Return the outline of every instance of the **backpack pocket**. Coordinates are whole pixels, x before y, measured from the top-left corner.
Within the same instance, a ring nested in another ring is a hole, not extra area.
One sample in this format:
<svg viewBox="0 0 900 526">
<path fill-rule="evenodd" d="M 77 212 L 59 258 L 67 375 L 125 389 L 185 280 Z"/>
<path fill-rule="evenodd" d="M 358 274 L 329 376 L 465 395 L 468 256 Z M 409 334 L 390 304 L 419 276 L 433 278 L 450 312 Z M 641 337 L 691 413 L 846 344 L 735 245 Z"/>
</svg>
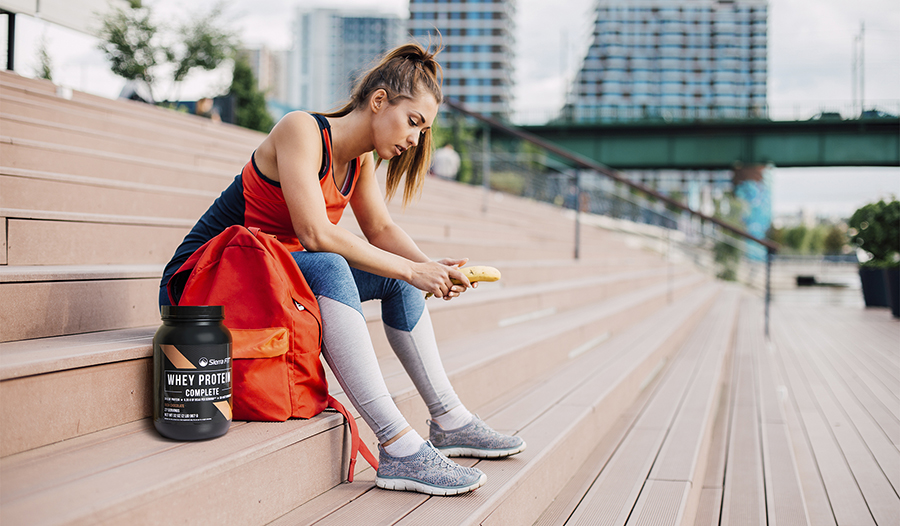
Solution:
<svg viewBox="0 0 900 526">
<path fill-rule="evenodd" d="M 228 328 L 232 335 L 233 377 L 233 420 L 269 421 L 286 421 L 292 414 L 290 376 L 287 355 L 290 348 L 289 329 L 282 327 L 260 329 L 240 329 Z"/>
</svg>

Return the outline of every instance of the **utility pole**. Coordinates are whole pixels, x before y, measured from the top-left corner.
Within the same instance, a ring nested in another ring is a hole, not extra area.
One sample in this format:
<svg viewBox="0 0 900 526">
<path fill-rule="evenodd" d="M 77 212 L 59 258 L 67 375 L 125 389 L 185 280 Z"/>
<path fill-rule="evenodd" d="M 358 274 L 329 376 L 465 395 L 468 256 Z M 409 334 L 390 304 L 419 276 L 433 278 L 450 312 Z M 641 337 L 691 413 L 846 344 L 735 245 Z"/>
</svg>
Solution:
<svg viewBox="0 0 900 526">
<path fill-rule="evenodd" d="M 856 112 L 858 102 L 859 115 L 861 116 L 864 109 L 865 65 L 864 40 L 864 22 L 861 21 L 859 34 L 855 36 L 853 42 L 852 65 L 852 89 L 853 111 Z"/>
</svg>

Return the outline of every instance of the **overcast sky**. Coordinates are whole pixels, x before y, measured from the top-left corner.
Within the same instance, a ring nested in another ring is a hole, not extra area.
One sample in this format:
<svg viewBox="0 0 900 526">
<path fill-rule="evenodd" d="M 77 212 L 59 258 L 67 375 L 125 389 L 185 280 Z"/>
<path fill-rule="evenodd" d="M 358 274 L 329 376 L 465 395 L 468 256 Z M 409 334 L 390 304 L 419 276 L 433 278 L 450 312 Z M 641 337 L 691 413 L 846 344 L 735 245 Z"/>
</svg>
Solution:
<svg viewBox="0 0 900 526">
<path fill-rule="evenodd" d="M 772 117 L 804 119 L 822 108 L 849 114 L 852 107 L 851 89 L 853 41 L 865 23 L 865 101 L 897 114 L 900 107 L 900 0 L 769 0 L 768 100 Z M 568 83 L 580 66 L 593 23 L 592 0 L 517 0 L 514 110 L 518 121 L 534 123 L 552 115 L 563 103 Z M 794 210 L 802 204 L 824 213 L 847 213 L 866 201 L 889 193 L 900 194 L 900 168 L 888 169 L 833 169 L 823 170 L 777 169 L 773 192 L 776 213 Z M 93 39 L 20 16 L 18 20 L 17 72 L 32 76 L 36 66 L 36 50 L 41 37 L 46 39 L 53 63 L 56 83 L 112 97 L 120 91 L 123 81 L 111 74 Z M 287 49 L 291 47 L 290 26 L 295 6 L 357 8 L 408 16 L 408 0 L 229 0 L 226 17 L 238 31 L 245 45 Z M 217 2 L 213 0 L 144 0 L 162 19 L 175 20 L 184 17 L 183 10 L 202 13 Z M 195 77 L 186 82 L 178 96 L 187 100 L 226 90 L 231 72 L 222 71 L 215 74 Z M 0 46 L 5 54 L 5 22 L 0 30 Z"/>
</svg>

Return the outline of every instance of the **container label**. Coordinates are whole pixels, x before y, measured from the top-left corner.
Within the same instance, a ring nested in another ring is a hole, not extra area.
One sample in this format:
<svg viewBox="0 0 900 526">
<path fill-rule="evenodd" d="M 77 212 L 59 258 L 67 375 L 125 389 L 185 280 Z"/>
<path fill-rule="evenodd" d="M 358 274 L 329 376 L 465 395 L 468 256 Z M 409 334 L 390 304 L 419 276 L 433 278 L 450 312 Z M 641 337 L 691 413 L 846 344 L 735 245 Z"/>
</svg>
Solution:
<svg viewBox="0 0 900 526">
<path fill-rule="evenodd" d="M 177 347 L 163 343 L 160 347 L 164 354 L 162 377 L 162 410 L 159 418 L 168 423 L 220 422 L 226 420 L 231 420 L 231 394 L 232 390 L 231 349 L 230 344 L 207 345 L 181 345 Z"/>
</svg>

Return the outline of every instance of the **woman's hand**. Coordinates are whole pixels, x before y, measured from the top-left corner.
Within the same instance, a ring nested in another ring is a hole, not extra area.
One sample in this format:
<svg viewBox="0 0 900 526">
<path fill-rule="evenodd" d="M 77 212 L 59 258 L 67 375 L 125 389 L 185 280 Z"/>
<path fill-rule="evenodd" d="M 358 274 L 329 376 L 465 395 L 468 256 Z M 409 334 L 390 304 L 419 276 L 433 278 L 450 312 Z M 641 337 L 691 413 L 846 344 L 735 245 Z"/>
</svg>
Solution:
<svg viewBox="0 0 900 526">
<path fill-rule="evenodd" d="M 469 259 L 444 259 L 437 261 L 431 261 L 414 264 L 413 273 L 409 282 L 414 286 L 437 297 L 448 300 L 458 296 L 468 288 L 474 286 L 463 273 L 459 271 L 459 267 L 466 263 Z M 454 284 L 452 280 L 456 281 L 460 284 Z"/>
</svg>

